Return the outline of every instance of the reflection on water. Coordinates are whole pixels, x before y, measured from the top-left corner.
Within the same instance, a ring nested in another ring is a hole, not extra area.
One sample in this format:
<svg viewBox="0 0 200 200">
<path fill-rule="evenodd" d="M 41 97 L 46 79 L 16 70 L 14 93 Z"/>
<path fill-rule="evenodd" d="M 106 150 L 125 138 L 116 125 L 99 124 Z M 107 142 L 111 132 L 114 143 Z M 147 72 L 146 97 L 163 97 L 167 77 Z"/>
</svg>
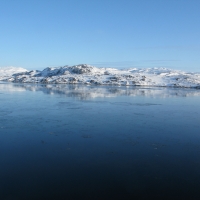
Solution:
<svg viewBox="0 0 200 200">
<path fill-rule="evenodd" d="M 198 89 L 182 88 L 184 89 L 176 88 L 153 87 L 136 87 L 132 86 L 128 87 L 118 86 L 88 86 L 73 84 L 63 85 L 65 84 L 12 84 L 2 83 L 4 84 L 0 84 L 0 88 L 1 90 L 12 91 L 23 91 L 27 90 L 32 91 L 41 91 L 47 94 L 59 94 L 78 98 L 84 100 L 101 97 L 113 97 L 125 95 L 126 96 L 142 96 L 161 97 L 163 98 L 177 96 L 183 97 L 190 96 L 200 96 L 200 90 Z"/>
<path fill-rule="evenodd" d="M 120 199 L 200 199 L 200 193 L 200 111 L 199 107 L 200 97 L 200 90 L 133 87 L 98 87 L 75 85 L 47 85 L 15 84 L 0 84 L 0 171 L 0 200 L 41 199 Z"/>
</svg>

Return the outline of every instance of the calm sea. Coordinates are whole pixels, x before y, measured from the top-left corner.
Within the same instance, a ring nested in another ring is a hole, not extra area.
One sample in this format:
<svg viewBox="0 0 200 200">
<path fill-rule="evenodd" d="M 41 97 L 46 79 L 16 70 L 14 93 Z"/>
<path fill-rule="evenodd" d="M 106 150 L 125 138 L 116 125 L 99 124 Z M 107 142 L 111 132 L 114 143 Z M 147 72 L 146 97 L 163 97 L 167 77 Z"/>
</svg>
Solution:
<svg viewBox="0 0 200 200">
<path fill-rule="evenodd" d="M 86 199 L 90 200 L 101 199 L 122 200 L 131 199 L 200 199 L 200 90 L 190 89 L 134 87 L 111 87 L 71 85 L 45 85 L 0 83 L 0 200 L 30 200 L 34 199 L 51 200 L 79 200 Z"/>
</svg>

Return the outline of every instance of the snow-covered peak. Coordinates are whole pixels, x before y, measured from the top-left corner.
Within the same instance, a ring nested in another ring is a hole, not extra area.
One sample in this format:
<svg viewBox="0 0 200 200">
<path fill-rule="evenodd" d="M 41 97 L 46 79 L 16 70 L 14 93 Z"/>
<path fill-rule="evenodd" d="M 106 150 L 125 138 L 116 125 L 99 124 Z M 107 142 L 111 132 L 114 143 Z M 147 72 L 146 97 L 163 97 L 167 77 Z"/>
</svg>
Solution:
<svg viewBox="0 0 200 200">
<path fill-rule="evenodd" d="M 50 77 L 60 75 L 65 75 L 70 73 L 75 74 L 91 74 L 100 73 L 101 71 L 100 69 L 86 64 L 81 64 L 72 66 L 54 67 L 51 67 L 53 68 L 48 67 L 44 69 L 41 73 L 41 76 L 48 77 Z"/>
<path fill-rule="evenodd" d="M 0 77 L 7 76 L 11 76 L 16 73 L 26 72 L 29 71 L 25 69 L 20 67 L 14 67 L 10 66 L 12 67 L 1 67 L 0 70 Z"/>
<path fill-rule="evenodd" d="M 78 64 L 80 65 L 75 65 L 70 67 L 69 66 L 67 70 L 72 73 L 77 74 L 92 74 L 101 73 L 102 70 L 99 68 L 85 64 Z"/>
</svg>

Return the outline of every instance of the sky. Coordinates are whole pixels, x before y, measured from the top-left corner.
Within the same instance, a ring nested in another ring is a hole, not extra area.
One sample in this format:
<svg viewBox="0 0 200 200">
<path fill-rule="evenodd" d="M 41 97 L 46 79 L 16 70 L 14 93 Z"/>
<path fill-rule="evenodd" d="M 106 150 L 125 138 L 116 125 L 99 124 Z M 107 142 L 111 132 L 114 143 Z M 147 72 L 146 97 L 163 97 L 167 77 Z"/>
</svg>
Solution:
<svg viewBox="0 0 200 200">
<path fill-rule="evenodd" d="M 54 67 L 67 65 L 88 64 L 98 67 L 133 68 L 163 67 L 187 71 L 200 71 L 200 0 L 0 0 L 0 67 L 10 66 L 21 67 L 28 69 L 43 69 L 47 67 Z"/>
</svg>

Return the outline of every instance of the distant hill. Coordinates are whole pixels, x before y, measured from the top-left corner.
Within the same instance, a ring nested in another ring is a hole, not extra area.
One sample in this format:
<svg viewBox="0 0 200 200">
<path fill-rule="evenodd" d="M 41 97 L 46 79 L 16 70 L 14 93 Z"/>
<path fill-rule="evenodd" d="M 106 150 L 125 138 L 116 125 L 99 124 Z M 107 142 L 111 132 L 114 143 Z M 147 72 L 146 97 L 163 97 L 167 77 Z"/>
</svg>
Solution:
<svg viewBox="0 0 200 200">
<path fill-rule="evenodd" d="M 17 67 L 3 67 L 1 68 L 0 69 L 0 77 L 4 77 L 11 76 L 15 73 L 17 73 L 26 72 L 27 70 L 23 68 Z"/>
<path fill-rule="evenodd" d="M 185 72 L 177 70 L 173 70 L 165 68 L 158 68 L 136 69 L 138 68 L 123 69 L 121 70 L 113 68 L 99 68 L 85 64 L 81 64 L 79 65 L 58 67 L 52 68 L 46 68 L 41 71 L 36 70 L 28 71 L 26 69 L 9 67 L 5 68 L 0 68 L 0 80 L 18 83 L 32 83 L 55 84 L 79 84 L 98 85 L 137 86 L 150 86 L 173 87 L 179 87 L 196 88 L 200 89 L 200 73 L 193 73 Z"/>
</svg>

